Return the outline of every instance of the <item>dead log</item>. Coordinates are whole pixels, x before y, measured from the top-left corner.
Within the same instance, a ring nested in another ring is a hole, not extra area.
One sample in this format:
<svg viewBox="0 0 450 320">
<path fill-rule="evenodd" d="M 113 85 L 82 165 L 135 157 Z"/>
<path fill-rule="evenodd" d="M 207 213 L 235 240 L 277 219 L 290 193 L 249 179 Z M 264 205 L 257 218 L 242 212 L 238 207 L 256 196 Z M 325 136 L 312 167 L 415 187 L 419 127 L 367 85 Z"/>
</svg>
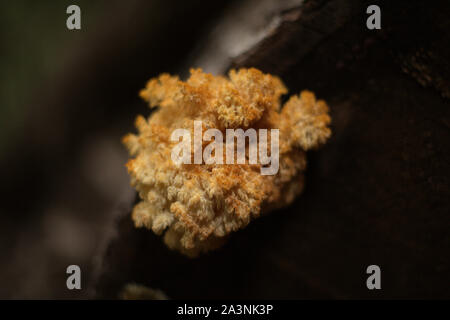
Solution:
<svg viewBox="0 0 450 320">
<path fill-rule="evenodd" d="M 99 274 L 93 286 L 95 297 L 114 299 L 126 283 L 135 282 L 162 290 L 172 298 L 450 298 L 450 264 L 450 218 L 450 110 L 448 102 L 450 87 L 448 17 L 450 10 L 449 2 L 335 0 L 331 1 L 310 0 L 297 7 L 281 12 L 279 25 L 250 50 L 235 58 L 231 67 L 253 67 L 281 76 L 291 93 L 308 88 L 330 104 L 333 121 L 333 137 L 324 149 L 309 156 L 305 193 L 291 206 L 254 221 L 246 229 L 236 233 L 223 248 L 196 259 L 189 259 L 166 248 L 159 237 L 148 231 L 134 228 L 128 211 L 118 220 L 116 236 L 111 239 L 99 266 Z M 382 9 L 382 30 L 368 30 L 365 26 L 367 5 L 377 3 Z M 382 272 L 382 290 L 369 291 L 366 287 L 366 267 L 372 264 L 380 265 Z"/>
</svg>

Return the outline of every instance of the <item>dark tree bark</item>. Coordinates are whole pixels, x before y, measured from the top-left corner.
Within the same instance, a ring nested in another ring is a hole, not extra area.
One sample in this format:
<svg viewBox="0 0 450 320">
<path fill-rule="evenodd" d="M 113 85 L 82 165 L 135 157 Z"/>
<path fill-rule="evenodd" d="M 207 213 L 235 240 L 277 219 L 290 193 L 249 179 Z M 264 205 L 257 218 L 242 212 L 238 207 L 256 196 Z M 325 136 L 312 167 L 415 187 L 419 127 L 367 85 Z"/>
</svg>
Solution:
<svg viewBox="0 0 450 320">
<path fill-rule="evenodd" d="M 357 0 L 311 1 L 281 13 L 281 24 L 253 48 L 235 59 L 232 67 L 253 67 L 281 76 L 292 93 L 305 89 L 313 90 L 319 98 L 325 99 L 331 107 L 333 137 L 321 151 L 308 154 L 309 164 L 305 192 L 289 207 L 254 221 L 245 229 L 234 234 L 223 248 L 196 259 L 189 259 L 166 248 L 161 239 L 149 231 L 134 228 L 128 211 L 117 221 L 117 235 L 110 242 L 99 267 L 99 275 L 93 287 L 97 298 L 115 298 L 125 283 L 136 282 L 162 290 L 172 298 L 450 298 L 450 218 L 450 196 L 449 177 L 450 169 L 449 48 L 448 19 L 450 4 L 444 1 L 425 2 L 397 1 L 378 2 L 382 11 L 382 30 L 366 29 L 366 6 L 374 3 Z M 380 265 L 382 272 L 382 290 L 369 291 L 366 287 L 366 267 L 373 264 Z"/>
</svg>

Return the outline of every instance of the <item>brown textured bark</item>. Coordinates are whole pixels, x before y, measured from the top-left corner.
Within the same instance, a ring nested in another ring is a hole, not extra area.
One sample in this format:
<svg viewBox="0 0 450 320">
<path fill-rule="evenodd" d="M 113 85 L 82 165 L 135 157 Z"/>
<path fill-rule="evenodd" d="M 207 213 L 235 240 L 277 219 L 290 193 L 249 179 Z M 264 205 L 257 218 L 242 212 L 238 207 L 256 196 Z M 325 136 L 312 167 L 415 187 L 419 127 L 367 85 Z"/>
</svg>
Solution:
<svg viewBox="0 0 450 320">
<path fill-rule="evenodd" d="M 367 2 L 357 0 L 311 1 L 282 13 L 282 23 L 254 48 L 235 59 L 232 67 L 253 67 L 281 76 L 291 93 L 308 88 L 329 103 L 333 120 L 333 137 L 321 151 L 309 155 L 305 192 L 291 206 L 254 221 L 246 229 L 234 234 L 223 248 L 193 260 L 171 251 L 151 231 L 134 229 L 129 213 L 118 220 L 118 234 L 108 245 L 94 288 L 97 297 L 115 297 L 126 282 L 134 282 L 163 290 L 172 298 L 450 298 L 450 260 L 449 178 L 450 168 L 449 50 L 448 19 L 450 7 L 448 2 L 377 1 L 382 10 L 382 29 L 370 31 L 365 28 Z M 366 287 L 366 267 L 372 264 L 380 265 L 382 272 L 382 290 L 369 291 Z"/>
</svg>

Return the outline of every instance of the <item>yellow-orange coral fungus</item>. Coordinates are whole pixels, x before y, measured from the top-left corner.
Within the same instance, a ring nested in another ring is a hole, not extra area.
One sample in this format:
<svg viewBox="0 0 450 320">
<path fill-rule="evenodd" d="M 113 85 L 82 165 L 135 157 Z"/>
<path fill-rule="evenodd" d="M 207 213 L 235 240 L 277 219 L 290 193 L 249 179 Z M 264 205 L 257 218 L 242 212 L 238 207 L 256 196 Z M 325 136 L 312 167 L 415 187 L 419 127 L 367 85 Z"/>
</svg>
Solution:
<svg viewBox="0 0 450 320">
<path fill-rule="evenodd" d="M 251 68 L 230 71 L 228 78 L 204 73 L 199 69 L 192 69 L 190 78 L 185 82 L 166 74 L 150 80 L 140 94 L 153 107 L 159 107 L 146 119 L 140 116 L 136 119 L 137 135 L 129 134 L 123 140 L 133 158 L 127 164 L 132 184 L 138 190 L 141 200 L 134 208 L 132 217 L 136 226 L 151 229 L 157 234 L 164 234 L 164 241 L 168 246 L 191 256 L 218 247 L 229 233 L 245 227 L 252 219 L 260 216 L 261 212 L 289 204 L 303 189 L 303 173 L 306 167 L 305 151 L 323 145 L 330 136 L 328 108 L 324 101 L 316 99 L 312 92 L 304 91 L 291 97 L 281 109 L 280 96 L 288 91 L 279 78 Z M 202 121 L 203 129 L 216 128 L 225 134 L 226 129 L 236 128 L 279 129 L 279 169 L 276 175 L 261 175 L 260 170 L 261 164 L 187 164 L 177 165 L 172 161 L 171 153 L 176 142 L 171 141 L 171 132 L 182 127 L 193 133 L 194 121 Z"/>
</svg>

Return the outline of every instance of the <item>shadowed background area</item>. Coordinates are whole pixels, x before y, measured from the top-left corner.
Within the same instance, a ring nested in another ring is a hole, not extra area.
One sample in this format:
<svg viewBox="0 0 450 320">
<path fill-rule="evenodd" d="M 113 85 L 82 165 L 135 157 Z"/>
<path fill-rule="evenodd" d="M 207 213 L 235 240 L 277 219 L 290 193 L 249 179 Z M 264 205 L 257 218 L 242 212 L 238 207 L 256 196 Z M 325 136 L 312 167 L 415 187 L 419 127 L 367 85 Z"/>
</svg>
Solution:
<svg viewBox="0 0 450 320">
<path fill-rule="evenodd" d="M 68 1 L 32 3 L 21 1 L 0 4 L 1 41 L 0 156 L 1 195 L 0 214 L 0 298 L 117 298 L 125 284 L 135 282 L 164 291 L 170 298 L 449 298 L 450 268 L 450 186 L 449 34 L 448 2 L 339 0 L 189 1 L 126 1 Z M 305 193 L 290 206 L 252 223 L 244 230 L 236 233 L 223 248 L 193 261 L 167 249 L 160 238 L 146 230 L 133 228 L 129 213 L 135 197 L 124 167 L 127 155 L 119 140 L 125 133 L 134 131 L 133 122 L 137 114 L 149 115 L 148 107 L 136 95 L 148 79 L 164 71 L 185 76 L 190 66 L 200 66 L 209 72 L 220 73 L 231 67 L 256 67 L 282 77 L 291 94 L 309 88 L 331 105 L 333 137 L 323 150 L 309 154 Z M 67 5 L 77 2 L 82 10 L 82 31 L 68 31 L 65 26 Z M 367 5 L 378 2 L 382 10 L 382 30 L 370 31 L 365 28 Z M 81 265 L 83 291 L 68 291 L 65 286 L 67 265 Z M 382 270 L 382 291 L 372 292 L 365 287 L 367 265 L 378 264 Z"/>
</svg>

